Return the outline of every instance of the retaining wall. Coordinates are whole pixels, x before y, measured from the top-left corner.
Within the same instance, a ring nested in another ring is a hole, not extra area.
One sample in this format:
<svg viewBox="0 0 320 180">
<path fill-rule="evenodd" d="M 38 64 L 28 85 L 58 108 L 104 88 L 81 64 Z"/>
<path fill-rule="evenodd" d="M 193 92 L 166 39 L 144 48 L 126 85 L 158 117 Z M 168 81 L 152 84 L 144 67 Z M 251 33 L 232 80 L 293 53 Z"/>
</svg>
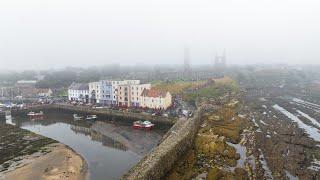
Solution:
<svg viewBox="0 0 320 180">
<path fill-rule="evenodd" d="M 195 114 L 193 118 L 188 120 L 180 119 L 177 122 L 169 131 L 165 136 L 162 142 L 155 148 L 149 153 L 136 165 L 127 173 L 120 179 L 124 180 L 149 180 L 160 179 L 165 176 L 167 172 L 171 169 L 177 160 L 188 150 L 193 146 L 194 138 L 198 131 L 199 127 L 201 123 L 202 110 L 200 108 Z"/>
</svg>

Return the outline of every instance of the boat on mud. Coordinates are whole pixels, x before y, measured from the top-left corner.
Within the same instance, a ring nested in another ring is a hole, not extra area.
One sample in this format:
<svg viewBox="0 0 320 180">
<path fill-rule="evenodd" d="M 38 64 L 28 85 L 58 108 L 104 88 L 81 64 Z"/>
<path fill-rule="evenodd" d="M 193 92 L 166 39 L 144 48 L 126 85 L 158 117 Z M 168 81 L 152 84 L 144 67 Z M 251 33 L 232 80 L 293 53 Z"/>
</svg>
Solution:
<svg viewBox="0 0 320 180">
<path fill-rule="evenodd" d="M 84 117 L 77 115 L 79 114 L 73 114 L 74 121 L 75 120 L 82 120 L 83 118 Z"/>
<path fill-rule="evenodd" d="M 41 111 L 38 113 L 32 112 L 32 111 L 27 114 L 29 117 L 41 117 L 45 114 Z"/>
<path fill-rule="evenodd" d="M 136 129 L 143 129 L 150 130 L 156 125 L 154 124 L 153 124 L 149 121 L 135 121 L 134 123 L 133 121 L 133 125 L 132 127 Z"/>
<path fill-rule="evenodd" d="M 45 114 L 41 111 L 38 113 L 32 111 L 28 113 L 27 116 L 31 118 L 30 119 L 34 120 L 38 119 L 42 119 L 44 115 Z"/>
<path fill-rule="evenodd" d="M 96 120 L 97 119 L 97 115 L 88 115 L 86 118 L 86 120 Z"/>
</svg>

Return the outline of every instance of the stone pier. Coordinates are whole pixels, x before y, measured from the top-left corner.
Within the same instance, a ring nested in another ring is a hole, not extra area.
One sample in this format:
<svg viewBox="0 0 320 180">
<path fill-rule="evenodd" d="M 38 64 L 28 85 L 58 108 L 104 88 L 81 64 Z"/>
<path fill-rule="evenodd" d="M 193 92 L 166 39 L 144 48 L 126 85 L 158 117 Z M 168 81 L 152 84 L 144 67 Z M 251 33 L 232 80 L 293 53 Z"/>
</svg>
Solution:
<svg viewBox="0 0 320 180">
<path fill-rule="evenodd" d="M 149 153 L 136 165 L 120 179 L 127 180 L 151 180 L 160 179 L 165 176 L 168 171 L 172 168 L 176 161 L 192 147 L 196 133 L 197 133 L 201 123 L 202 110 L 200 108 L 195 114 L 193 118 L 188 119 L 182 118 L 178 120 L 176 124 L 172 127 L 164 137 L 163 141 Z"/>
</svg>

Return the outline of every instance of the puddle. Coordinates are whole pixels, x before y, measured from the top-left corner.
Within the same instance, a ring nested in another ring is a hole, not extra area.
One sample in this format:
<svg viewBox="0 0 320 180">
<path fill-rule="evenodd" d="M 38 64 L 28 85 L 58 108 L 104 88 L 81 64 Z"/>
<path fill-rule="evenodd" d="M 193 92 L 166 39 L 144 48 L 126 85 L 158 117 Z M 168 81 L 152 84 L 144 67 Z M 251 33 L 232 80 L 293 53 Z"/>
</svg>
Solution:
<svg viewBox="0 0 320 180">
<path fill-rule="evenodd" d="M 258 126 L 257 132 L 261 132 L 262 134 L 262 132 L 259 126 L 256 122 L 254 118 L 253 117 L 252 121 L 257 128 Z"/>
<path fill-rule="evenodd" d="M 295 102 L 304 104 L 312 106 L 319 108 L 320 108 L 320 105 L 316 104 L 306 101 L 302 100 L 298 98 L 293 98 L 294 103 Z"/>
<path fill-rule="evenodd" d="M 287 111 L 287 110 L 276 104 L 276 105 L 273 106 L 273 108 L 279 111 L 283 114 L 285 115 L 294 122 L 296 122 L 297 123 L 299 128 L 304 129 L 305 131 L 309 136 L 310 137 L 316 141 L 320 142 L 320 134 L 318 129 L 308 125 L 302 122 L 298 117 L 291 113 Z"/>
<path fill-rule="evenodd" d="M 261 120 L 260 121 L 263 125 L 267 126 L 268 124 Z"/>
<path fill-rule="evenodd" d="M 297 110 L 298 113 L 312 122 L 312 124 L 313 124 L 319 128 L 320 128 L 320 123 L 315 119 L 311 117 L 307 114 L 299 110 Z"/>
<path fill-rule="evenodd" d="M 320 171 L 320 161 L 316 159 L 314 159 L 313 162 L 310 163 L 313 164 L 309 167 L 307 168 L 314 171 L 318 171 L 316 172 Z"/>
<path fill-rule="evenodd" d="M 246 154 L 246 147 L 240 144 L 234 144 L 229 142 L 225 142 L 229 145 L 235 148 L 236 149 L 236 153 L 240 154 L 240 158 L 241 159 L 237 160 L 237 164 L 236 167 L 243 168 L 244 168 L 244 164 L 247 157 Z"/>
<path fill-rule="evenodd" d="M 289 179 L 290 180 L 299 180 L 299 178 L 295 176 L 294 176 L 289 172 L 286 170 L 285 171 L 286 175 Z"/>
<path fill-rule="evenodd" d="M 259 149 L 260 153 L 259 160 L 261 163 L 264 170 L 264 177 L 267 179 L 273 179 L 272 173 L 268 166 L 263 153 L 262 153 L 261 149 Z"/>
<path fill-rule="evenodd" d="M 305 108 L 310 109 L 316 112 L 320 112 L 320 106 L 316 104 L 305 101 L 302 100 L 297 98 L 293 98 L 293 103 L 294 103 Z"/>
</svg>

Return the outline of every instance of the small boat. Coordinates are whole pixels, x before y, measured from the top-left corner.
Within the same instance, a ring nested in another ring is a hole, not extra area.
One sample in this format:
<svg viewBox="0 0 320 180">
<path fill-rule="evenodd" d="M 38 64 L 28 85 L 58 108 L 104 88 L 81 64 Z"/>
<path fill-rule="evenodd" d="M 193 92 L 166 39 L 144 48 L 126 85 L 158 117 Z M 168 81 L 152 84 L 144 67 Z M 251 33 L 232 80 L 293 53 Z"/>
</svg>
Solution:
<svg viewBox="0 0 320 180">
<path fill-rule="evenodd" d="M 78 115 L 79 114 L 73 114 L 74 121 L 75 120 L 79 120 L 83 119 L 83 117 Z"/>
<path fill-rule="evenodd" d="M 32 112 L 32 111 L 27 114 L 29 117 L 41 117 L 45 114 L 41 111 L 38 113 Z"/>
<path fill-rule="evenodd" d="M 134 122 L 132 127 L 136 129 L 144 129 L 148 130 L 152 129 L 155 125 L 156 124 L 153 124 L 149 121 L 136 121 Z"/>
<path fill-rule="evenodd" d="M 30 118 L 32 120 L 36 120 L 43 119 L 44 114 L 41 110 L 39 113 L 31 112 L 33 111 L 30 112 L 27 114 Z"/>
<path fill-rule="evenodd" d="M 97 119 L 97 115 L 88 115 L 86 118 L 86 120 L 96 120 Z"/>
</svg>

